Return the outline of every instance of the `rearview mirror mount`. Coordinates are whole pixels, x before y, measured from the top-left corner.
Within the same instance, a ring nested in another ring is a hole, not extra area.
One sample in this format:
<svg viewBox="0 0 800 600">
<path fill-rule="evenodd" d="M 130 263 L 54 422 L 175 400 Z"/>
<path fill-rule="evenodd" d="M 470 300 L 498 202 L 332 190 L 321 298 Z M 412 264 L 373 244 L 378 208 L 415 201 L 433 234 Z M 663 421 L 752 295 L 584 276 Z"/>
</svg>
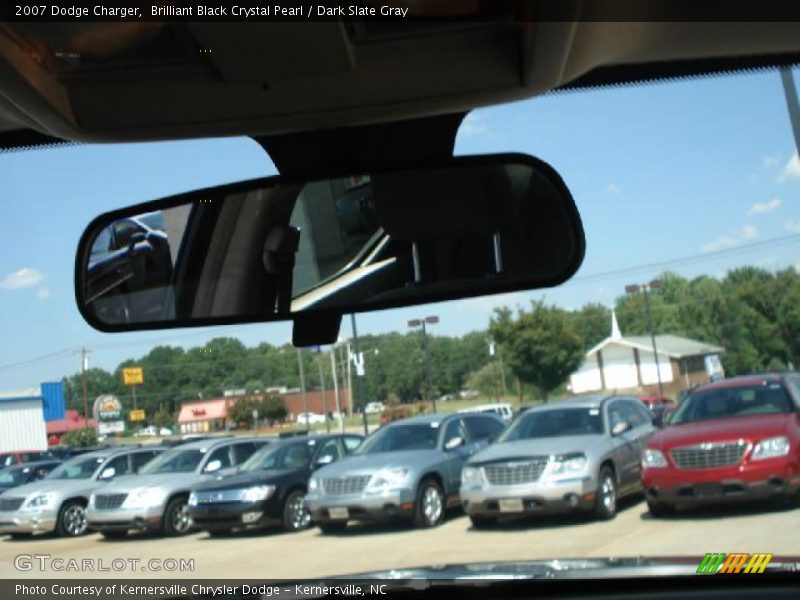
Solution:
<svg viewBox="0 0 800 600">
<path fill-rule="evenodd" d="M 76 258 L 76 300 L 82 316 L 96 329 L 109 332 L 286 320 L 295 321 L 294 344 L 300 346 L 319 345 L 337 339 L 341 315 L 557 285 L 572 277 L 583 260 L 585 241 L 579 214 L 565 183 L 548 164 L 527 155 L 506 154 L 455 158 L 420 165 L 307 181 L 273 177 L 194 191 L 101 215 L 89 224 L 80 241 Z"/>
</svg>

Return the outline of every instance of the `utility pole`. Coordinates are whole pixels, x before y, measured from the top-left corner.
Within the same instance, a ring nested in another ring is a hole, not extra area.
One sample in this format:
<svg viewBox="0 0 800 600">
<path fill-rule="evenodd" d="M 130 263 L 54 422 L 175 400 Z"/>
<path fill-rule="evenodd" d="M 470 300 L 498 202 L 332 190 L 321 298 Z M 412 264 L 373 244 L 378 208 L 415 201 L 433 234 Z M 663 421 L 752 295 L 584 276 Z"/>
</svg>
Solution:
<svg viewBox="0 0 800 600">
<path fill-rule="evenodd" d="M 408 327 L 411 328 L 421 327 L 422 335 L 423 365 L 423 387 L 422 392 L 424 402 L 430 392 L 430 379 L 428 353 L 428 345 L 427 341 L 426 324 L 435 324 L 439 322 L 438 316 L 430 316 L 423 319 L 414 319 L 408 321 Z M 433 412 L 436 413 L 436 399 L 432 398 L 432 404 Z"/>
<path fill-rule="evenodd" d="M 338 368 L 336 357 L 335 346 L 331 346 L 330 354 L 334 391 L 336 411 L 337 413 L 340 425 L 341 433 L 344 433 L 344 419 L 341 411 L 338 378 L 337 372 Z"/>
<path fill-rule="evenodd" d="M 354 403 L 358 402 L 362 415 L 364 432 L 364 436 L 368 435 L 368 426 L 367 417 L 364 404 L 362 382 L 362 378 L 365 372 L 364 368 L 362 363 L 361 368 L 357 368 L 356 377 L 357 394 L 354 397 Z M 351 312 L 351 324 L 353 335 L 353 347 L 355 355 L 360 362 L 362 357 L 359 351 L 358 338 L 355 315 Z"/>
<path fill-rule="evenodd" d="M 650 292 L 654 289 L 659 289 L 662 284 L 660 280 L 654 280 L 649 283 L 640 285 L 636 284 L 626 286 L 624 290 L 628 293 L 635 293 L 642 291 L 644 296 L 647 324 L 650 334 L 654 357 L 658 384 L 659 388 L 659 394 L 663 397 L 663 385 L 660 372 L 660 365 L 656 341 L 656 336 L 651 314 L 649 298 Z"/>
<path fill-rule="evenodd" d="M 308 406 L 308 400 L 305 381 L 304 369 L 302 352 L 298 347 L 297 352 L 299 375 L 301 387 L 303 402 L 304 417 L 306 422 L 306 427 L 309 427 Z"/>
<path fill-rule="evenodd" d="M 91 351 L 82 346 L 80 350 L 81 360 L 81 373 L 82 387 L 83 405 L 84 427 L 88 429 L 89 425 L 88 417 L 89 411 L 88 404 L 88 393 L 86 376 L 86 372 L 88 369 L 88 355 Z"/>
<path fill-rule="evenodd" d="M 320 381 L 322 396 L 322 402 L 326 428 L 326 433 L 330 433 L 330 421 L 328 417 L 327 392 L 322 361 L 322 354 L 321 347 L 318 347 L 318 358 L 317 362 L 318 364 Z"/>
</svg>

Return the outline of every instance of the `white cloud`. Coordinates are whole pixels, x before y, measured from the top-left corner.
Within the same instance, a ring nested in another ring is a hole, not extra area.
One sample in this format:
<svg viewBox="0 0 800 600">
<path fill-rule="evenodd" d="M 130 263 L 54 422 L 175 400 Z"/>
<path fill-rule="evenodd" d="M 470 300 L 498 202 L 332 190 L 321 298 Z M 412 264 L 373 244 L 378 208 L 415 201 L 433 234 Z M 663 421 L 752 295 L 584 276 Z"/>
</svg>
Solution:
<svg viewBox="0 0 800 600">
<path fill-rule="evenodd" d="M 722 236 L 711 242 L 703 246 L 701 250 L 705 253 L 723 250 L 740 246 L 749 240 L 757 238 L 759 234 L 758 229 L 752 226 L 746 226 L 738 230 Z"/>
<path fill-rule="evenodd" d="M 800 233 L 800 220 L 790 220 L 785 223 L 785 226 L 788 231 L 792 233 Z"/>
<path fill-rule="evenodd" d="M 37 289 L 36 296 L 38 299 L 43 300 L 47 299 L 50 295 L 51 292 L 50 292 L 49 288 L 45 287 L 41 287 Z"/>
<path fill-rule="evenodd" d="M 786 182 L 800 179 L 800 160 L 797 153 L 795 153 L 786 164 L 777 178 L 778 183 L 784 183 Z"/>
<path fill-rule="evenodd" d="M 471 137 L 484 134 L 489 130 L 483 122 L 480 116 L 470 113 L 466 117 L 463 121 L 458 131 L 458 133 L 466 137 Z"/>
<path fill-rule="evenodd" d="M 613 183 L 609 183 L 606 189 L 606 191 L 610 194 L 616 194 L 619 190 L 619 186 L 616 184 L 612 182 Z"/>
<path fill-rule="evenodd" d="M 44 278 L 43 274 L 35 268 L 24 267 L 10 274 L 0 280 L 0 289 L 9 290 L 21 289 L 35 286 Z"/>
<path fill-rule="evenodd" d="M 779 156 L 766 156 L 762 157 L 761 166 L 762 169 L 768 169 L 778 165 L 779 160 Z"/>
<path fill-rule="evenodd" d="M 769 213 L 777 209 L 781 204 L 781 202 L 779 198 L 776 197 L 766 202 L 759 202 L 752 205 L 748 213 L 752 215 L 757 215 Z"/>
</svg>

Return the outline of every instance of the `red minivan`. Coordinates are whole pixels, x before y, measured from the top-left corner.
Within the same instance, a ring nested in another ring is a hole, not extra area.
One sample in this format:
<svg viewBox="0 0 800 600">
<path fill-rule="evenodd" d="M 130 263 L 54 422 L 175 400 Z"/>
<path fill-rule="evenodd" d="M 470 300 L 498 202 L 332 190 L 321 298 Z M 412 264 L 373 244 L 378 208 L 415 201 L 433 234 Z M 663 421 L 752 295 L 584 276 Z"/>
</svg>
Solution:
<svg viewBox="0 0 800 600">
<path fill-rule="evenodd" d="M 737 377 L 697 387 L 675 411 L 666 428 L 649 438 L 642 460 L 642 482 L 651 514 L 657 516 L 670 513 L 678 506 L 738 500 L 777 498 L 795 503 L 800 490 L 800 374 L 790 373 Z"/>
</svg>

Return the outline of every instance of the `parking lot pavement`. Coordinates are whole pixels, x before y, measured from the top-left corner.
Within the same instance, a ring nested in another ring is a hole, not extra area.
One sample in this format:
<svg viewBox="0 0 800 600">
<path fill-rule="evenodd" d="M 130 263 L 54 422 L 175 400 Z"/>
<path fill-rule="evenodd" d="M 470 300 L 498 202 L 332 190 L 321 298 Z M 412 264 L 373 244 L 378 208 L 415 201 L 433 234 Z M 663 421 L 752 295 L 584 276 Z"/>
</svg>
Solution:
<svg viewBox="0 0 800 600">
<path fill-rule="evenodd" d="M 113 559 L 139 559 L 141 564 L 152 559 L 194 559 L 194 573 L 138 572 L 139 577 L 243 578 L 303 578 L 354 573 L 381 569 L 452 563 L 553 558 L 625 556 L 701 556 L 707 552 L 771 552 L 777 555 L 800 555 L 800 509 L 781 510 L 760 506 L 694 511 L 669 518 L 651 519 L 643 501 L 627 502 L 613 521 L 597 522 L 575 517 L 546 518 L 501 524 L 490 530 L 472 531 L 468 518 L 456 510 L 439 529 L 413 530 L 402 525 L 353 526 L 339 535 L 322 535 L 317 528 L 290 535 L 278 532 L 249 532 L 213 539 L 202 533 L 167 539 L 134 534 L 122 541 L 106 541 L 95 533 L 75 540 L 46 537 L 22 541 L 0 538 L 0 577 L 125 577 L 131 572 L 74 572 L 33 570 L 21 573 L 14 567 L 14 557 L 21 554 L 49 554 L 52 559 L 102 560 L 107 568 Z"/>
</svg>

